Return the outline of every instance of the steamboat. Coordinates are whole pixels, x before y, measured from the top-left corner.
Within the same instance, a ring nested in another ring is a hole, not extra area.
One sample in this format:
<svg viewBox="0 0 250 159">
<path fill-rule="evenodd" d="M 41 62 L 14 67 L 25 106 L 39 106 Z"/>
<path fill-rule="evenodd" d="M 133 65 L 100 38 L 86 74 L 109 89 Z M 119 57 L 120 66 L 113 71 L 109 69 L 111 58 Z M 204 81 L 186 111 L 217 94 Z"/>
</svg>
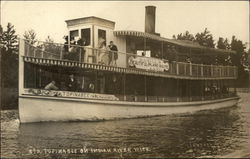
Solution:
<svg viewBox="0 0 250 159">
<path fill-rule="evenodd" d="M 19 115 L 21 123 L 51 121 L 82 121 L 109 120 L 125 118 L 132 118 L 165 115 L 176 113 L 186 113 L 204 110 L 221 108 L 233 106 L 237 104 L 239 97 L 237 96 L 234 82 L 237 78 L 237 67 L 230 61 L 235 55 L 235 51 L 224 50 L 205 47 L 193 42 L 165 38 L 160 36 L 160 34 L 155 32 L 155 16 L 156 8 L 153 6 L 146 6 L 145 15 L 145 32 L 126 30 L 114 30 L 115 26 L 115 22 L 97 17 L 92 16 L 76 19 L 67 20 L 68 36 L 64 36 L 66 41 L 64 44 L 45 42 L 37 42 L 36 46 L 23 39 L 19 40 Z"/>
</svg>

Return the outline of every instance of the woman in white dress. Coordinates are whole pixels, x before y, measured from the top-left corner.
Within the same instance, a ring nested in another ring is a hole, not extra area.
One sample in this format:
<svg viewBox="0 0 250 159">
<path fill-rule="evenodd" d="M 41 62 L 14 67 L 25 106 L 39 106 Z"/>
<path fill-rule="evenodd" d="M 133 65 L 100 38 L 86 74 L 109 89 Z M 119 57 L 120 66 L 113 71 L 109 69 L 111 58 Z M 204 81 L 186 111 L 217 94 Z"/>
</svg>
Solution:
<svg viewBox="0 0 250 159">
<path fill-rule="evenodd" d="M 98 61 L 99 64 L 108 65 L 109 61 L 109 53 L 108 55 L 109 51 L 109 50 L 107 46 L 106 47 L 106 42 L 104 41 L 100 44 L 99 48 L 99 52 Z"/>
</svg>

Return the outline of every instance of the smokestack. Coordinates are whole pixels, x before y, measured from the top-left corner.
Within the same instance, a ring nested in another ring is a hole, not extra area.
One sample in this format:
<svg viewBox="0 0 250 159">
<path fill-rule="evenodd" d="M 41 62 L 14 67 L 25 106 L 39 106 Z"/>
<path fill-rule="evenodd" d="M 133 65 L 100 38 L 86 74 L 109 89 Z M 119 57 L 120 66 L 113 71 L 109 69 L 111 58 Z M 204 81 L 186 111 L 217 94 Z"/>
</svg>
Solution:
<svg viewBox="0 0 250 159">
<path fill-rule="evenodd" d="M 145 9 L 146 7 L 145 12 L 145 32 L 153 34 L 155 34 L 155 11 L 156 7 L 154 6 L 146 6 Z"/>
</svg>

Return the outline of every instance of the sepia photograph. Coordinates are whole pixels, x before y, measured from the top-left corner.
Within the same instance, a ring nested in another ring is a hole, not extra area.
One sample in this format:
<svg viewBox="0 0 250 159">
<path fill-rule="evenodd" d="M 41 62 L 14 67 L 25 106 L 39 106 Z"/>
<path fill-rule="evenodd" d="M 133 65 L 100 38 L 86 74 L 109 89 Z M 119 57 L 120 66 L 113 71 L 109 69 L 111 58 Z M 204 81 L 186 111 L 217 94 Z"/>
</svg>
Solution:
<svg viewBox="0 0 250 159">
<path fill-rule="evenodd" d="M 0 43 L 0 100 L 1 122 L 1 145 L 0 158 L 7 159 L 46 158 L 50 159 L 113 158 L 250 158 L 250 74 L 249 1 L 105 1 L 10 1 L 2 0 L 1 4 Z"/>
</svg>

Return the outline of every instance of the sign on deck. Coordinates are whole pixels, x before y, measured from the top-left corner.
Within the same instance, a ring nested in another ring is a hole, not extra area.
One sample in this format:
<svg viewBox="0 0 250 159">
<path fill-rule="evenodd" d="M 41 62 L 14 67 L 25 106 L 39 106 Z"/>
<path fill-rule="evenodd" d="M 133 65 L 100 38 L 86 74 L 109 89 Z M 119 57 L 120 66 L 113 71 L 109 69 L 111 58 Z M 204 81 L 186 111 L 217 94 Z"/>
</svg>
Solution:
<svg viewBox="0 0 250 159">
<path fill-rule="evenodd" d="M 169 63 L 160 59 L 155 58 L 141 57 L 136 57 L 130 56 L 128 59 L 128 63 L 129 67 L 133 67 L 137 68 L 142 69 L 153 71 L 160 72 L 168 71 L 169 69 Z"/>
<path fill-rule="evenodd" d="M 62 91 L 51 90 L 37 89 L 25 89 L 24 92 L 24 94 L 34 95 L 41 96 L 61 97 L 81 98 L 86 99 L 91 99 L 108 100 L 114 100 L 116 101 L 120 99 L 115 96 L 116 95 L 104 94 L 94 93 L 84 92 L 80 92 Z"/>
</svg>

